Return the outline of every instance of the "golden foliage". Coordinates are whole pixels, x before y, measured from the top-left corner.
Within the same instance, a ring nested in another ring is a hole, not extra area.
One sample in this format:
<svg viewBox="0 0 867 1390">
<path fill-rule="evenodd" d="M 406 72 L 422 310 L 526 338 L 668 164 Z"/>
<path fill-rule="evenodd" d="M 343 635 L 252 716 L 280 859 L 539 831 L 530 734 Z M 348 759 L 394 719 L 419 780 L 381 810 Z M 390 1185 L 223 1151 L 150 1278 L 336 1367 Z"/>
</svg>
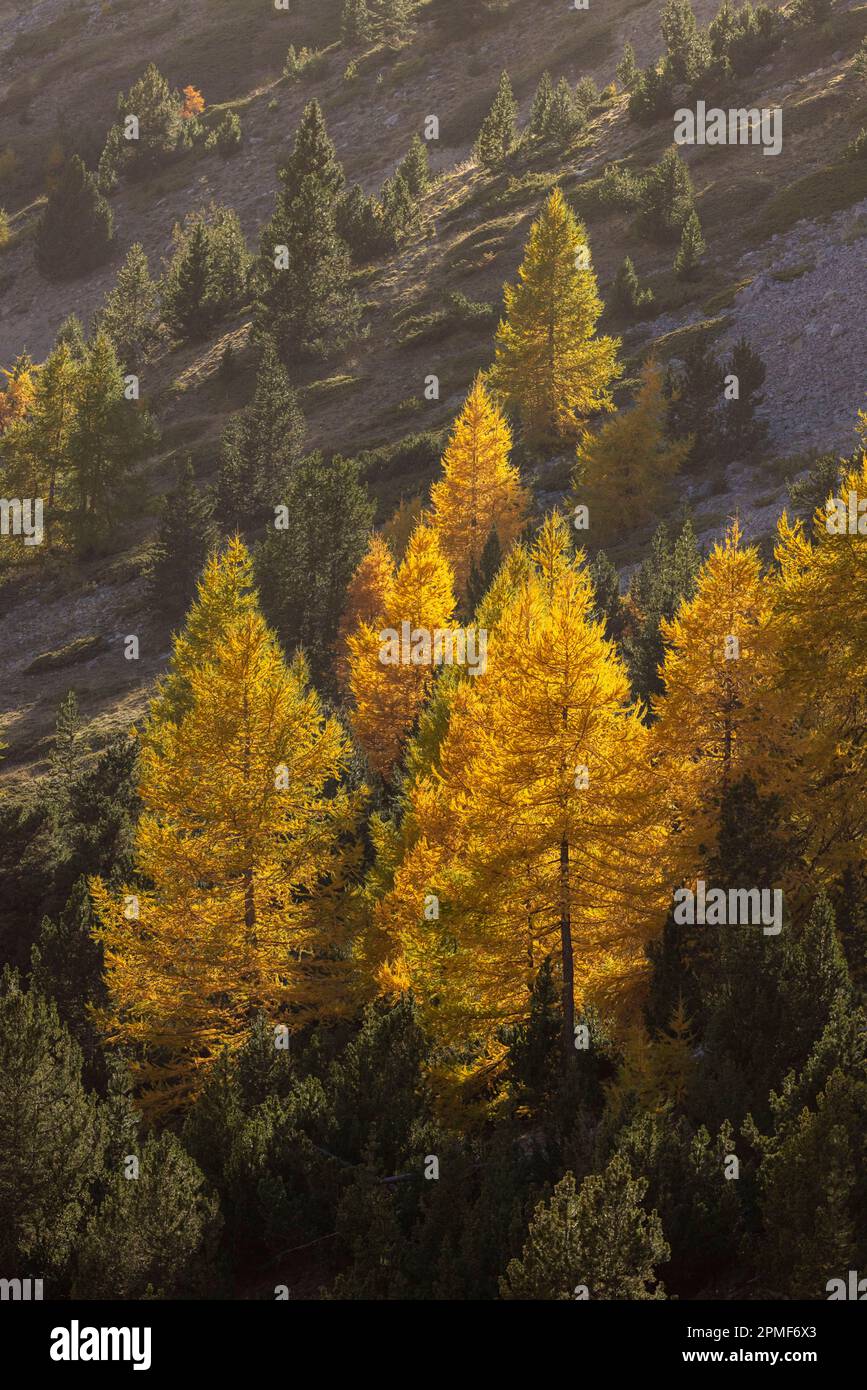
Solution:
<svg viewBox="0 0 867 1390">
<path fill-rule="evenodd" d="M 443 551 L 453 566 L 457 591 L 464 592 L 473 565 L 478 563 L 491 530 L 495 530 L 504 554 L 523 528 L 530 502 L 516 468 L 508 461 L 512 440 L 508 424 L 491 399 L 480 376 L 475 381 L 455 425 L 443 459 L 443 475 L 431 488 L 432 524 L 437 532 Z"/>
<path fill-rule="evenodd" d="M 620 340 L 593 336 L 603 307 L 590 261 L 586 230 L 570 210 L 559 187 L 554 189 L 532 229 L 516 284 L 504 287 L 505 315 L 497 331 L 495 360 L 490 376 L 491 386 L 521 418 L 527 438 L 536 444 L 578 439 L 588 417 L 613 408 L 610 387 L 623 370 L 616 359 Z"/>
<path fill-rule="evenodd" d="M 136 875 L 146 887 L 127 887 L 119 898 L 98 880 L 91 885 L 105 951 L 110 1003 L 101 1021 L 111 1040 L 131 1046 L 144 1101 L 153 1111 L 171 1108 L 193 1099 L 222 1048 L 242 1044 L 258 1011 L 292 1029 L 316 1012 L 341 1007 L 346 968 L 337 951 L 342 936 L 338 891 L 350 866 L 342 839 L 354 823 L 355 801 L 344 789 L 329 790 L 340 778 L 350 753 L 339 723 L 325 716 L 301 663 L 288 668 L 249 591 L 250 561 L 238 540 L 208 564 L 186 630 L 176 642 L 173 669 L 153 703 L 141 737 L 141 796 L 144 808 L 136 837 Z"/>
</svg>

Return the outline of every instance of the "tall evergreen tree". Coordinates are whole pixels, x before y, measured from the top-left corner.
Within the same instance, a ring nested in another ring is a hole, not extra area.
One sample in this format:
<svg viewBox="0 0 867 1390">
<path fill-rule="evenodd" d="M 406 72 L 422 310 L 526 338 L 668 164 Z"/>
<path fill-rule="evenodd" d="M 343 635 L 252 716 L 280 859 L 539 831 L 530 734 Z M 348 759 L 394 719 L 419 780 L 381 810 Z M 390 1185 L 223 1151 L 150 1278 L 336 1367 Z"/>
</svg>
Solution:
<svg viewBox="0 0 867 1390">
<path fill-rule="evenodd" d="M 692 447 L 689 454 L 688 467 L 712 465 L 719 460 L 721 451 L 721 419 L 725 372 L 713 353 L 708 337 L 701 335 L 685 350 L 681 369 L 677 371 L 670 368 L 666 380 L 666 391 L 669 397 L 668 432 L 677 439 L 692 438 Z"/>
<path fill-rule="evenodd" d="M 682 227 L 680 247 L 675 257 L 674 266 L 675 272 L 680 279 L 687 280 L 694 279 L 698 271 L 701 259 L 705 252 L 706 247 L 697 213 L 693 211 Z"/>
<path fill-rule="evenodd" d="M 641 289 L 632 259 L 627 255 L 618 270 L 612 290 L 612 301 L 615 307 L 630 317 L 638 317 L 651 311 L 654 303 L 653 290 Z"/>
<path fill-rule="evenodd" d="M 576 499 L 589 508 L 591 532 L 596 542 L 605 544 L 623 534 L 624 527 L 640 527 L 662 511 L 670 501 L 673 482 L 689 453 L 690 441 L 672 442 L 664 436 L 666 413 L 661 368 L 650 360 L 643 366 L 640 387 L 631 409 L 618 412 L 595 434 L 585 434 L 579 446 L 579 460 L 574 479 Z"/>
<path fill-rule="evenodd" d="M 82 1087 L 80 1051 L 58 1019 L 57 1009 L 33 991 L 23 991 L 17 975 L 7 969 L 0 980 L 0 1257 L 5 1277 L 48 1277 L 47 1293 L 51 1293 L 51 1276 L 62 1276 L 68 1265 L 80 1224 L 90 1204 L 90 1185 L 101 1171 L 103 1139 L 95 1098 Z"/>
<path fill-rule="evenodd" d="M 727 389 L 723 409 L 723 446 L 728 457 L 743 460 L 757 453 L 765 445 L 768 434 L 768 423 L 757 418 L 756 411 L 765 398 L 760 393 L 766 377 L 765 364 L 743 337 L 735 345 L 729 358 L 723 367 L 727 387 L 736 385 L 736 396 Z"/>
<path fill-rule="evenodd" d="M 288 476 L 279 499 L 286 512 L 285 527 L 271 530 L 256 558 L 256 573 L 265 614 L 289 652 L 302 646 L 318 680 L 330 675 L 334 643 L 348 585 L 363 555 L 373 520 L 373 507 L 355 461 L 335 457 L 327 463 L 318 453 L 301 461 Z"/>
<path fill-rule="evenodd" d="M 259 326 L 274 338 L 283 357 L 291 355 L 326 357 L 357 334 L 361 306 L 350 282 L 351 268 L 347 246 L 337 234 L 335 196 L 326 178 L 309 173 L 303 177 L 294 196 L 283 198 L 273 219 L 262 235 L 262 291 L 257 311 Z"/>
<path fill-rule="evenodd" d="M 670 241 L 678 238 L 695 210 L 692 184 L 688 170 L 676 147 L 672 145 L 645 179 L 642 190 L 638 220 L 638 226 L 642 234 L 659 241 Z"/>
<path fill-rule="evenodd" d="M 283 491 L 290 475 L 302 456 L 305 427 L 296 392 L 271 340 L 266 340 L 258 368 L 253 401 L 225 428 L 221 448 L 221 460 L 216 486 L 216 504 L 220 520 L 228 532 L 252 528 L 273 517 L 275 508 L 283 501 Z"/>
<path fill-rule="evenodd" d="M 140 243 L 135 243 L 131 248 L 119 272 L 114 287 L 107 297 L 99 317 L 99 325 L 110 337 L 122 361 L 130 367 L 135 366 L 144 356 L 153 339 L 159 306 L 158 289 L 149 272 L 148 259 Z"/>
<path fill-rule="evenodd" d="M 135 1180 L 130 1180 L 119 1163 L 107 1177 L 106 1192 L 84 1231 L 79 1245 L 74 1293 L 77 1298 L 129 1299 L 204 1294 L 213 1290 L 216 1273 L 214 1262 L 221 1223 L 218 1198 L 208 1190 L 202 1173 L 173 1133 L 147 1137 L 137 1154 L 138 1170 Z"/>
<path fill-rule="evenodd" d="M 205 336 L 218 315 L 213 292 L 213 265 L 211 248 L 204 223 L 200 221 L 195 224 L 186 243 L 179 249 L 174 270 L 164 289 L 163 298 L 163 313 L 170 326 L 186 339 L 200 339 Z"/>
<path fill-rule="evenodd" d="M 159 531 L 152 555 L 149 591 L 155 606 L 173 621 L 179 620 L 194 599 L 200 575 L 217 539 L 212 503 L 195 485 L 192 463 L 188 458 L 180 471 L 176 486 L 165 498 Z"/>
<path fill-rule="evenodd" d="M 398 171 L 404 179 L 413 198 L 420 199 L 428 189 L 431 179 L 427 146 L 417 133 L 413 137 L 407 154 L 398 167 Z"/>
<path fill-rule="evenodd" d="M 95 179 L 77 155 L 69 160 L 51 191 L 36 232 L 35 245 L 36 264 L 42 275 L 51 280 L 71 279 L 88 273 L 102 263 L 109 255 L 114 235 L 112 211 L 99 191 Z"/>
<path fill-rule="evenodd" d="M 76 382 L 75 417 L 67 448 L 70 476 L 69 491 L 72 505 L 71 526 L 77 544 L 84 548 L 105 537 L 109 529 L 121 516 L 128 500 L 131 471 L 153 440 L 153 428 L 148 414 L 134 401 L 126 399 L 124 379 L 111 340 L 101 332 L 89 347 Z"/>
<path fill-rule="evenodd" d="M 104 158 L 104 172 L 107 178 L 119 172 L 143 176 L 166 161 L 177 148 L 182 134 L 182 101 L 179 95 L 171 91 L 167 81 L 154 64 L 149 64 L 142 76 L 133 85 L 127 93 L 119 93 L 117 101 L 117 122 L 109 132 Z M 131 116 L 137 120 L 137 129 L 133 139 L 130 121 Z"/>
<path fill-rule="evenodd" d="M 92 1063 L 97 1051 L 97 1036 L 90 1015 L 90 1008 L 103 1006 L 106 998 L 103 976 L 103 952 L 93 933 L 95 923 L 86 880 L 82 877 L 76 881 L 67 904 L 56 920 L 45 917 L 31 955 L 31 988 L 55 1005 L 61 1020 L 81 1049 L 88 1062 Z"/>
<path fill-rule="evenodd" d="M 501 74 L 497 91 L 492 106 L 481 126 L 474 149 L 475 155 L 480 164 L 489 168 L 496 168 L 503 163 L 517 141 L 516 119 L 518 110 L 508 72 L 504 70 Z"/>
<path fill-rule="evenodd" d="M 550 112 L 554 97 L 554 89 L 550 74 L 546 70 L 539 81 L 532 103 L 528 132 L 531 137 L 540 140 L 546 139 L 549 133 L 548 124 Z"/>
</svg>

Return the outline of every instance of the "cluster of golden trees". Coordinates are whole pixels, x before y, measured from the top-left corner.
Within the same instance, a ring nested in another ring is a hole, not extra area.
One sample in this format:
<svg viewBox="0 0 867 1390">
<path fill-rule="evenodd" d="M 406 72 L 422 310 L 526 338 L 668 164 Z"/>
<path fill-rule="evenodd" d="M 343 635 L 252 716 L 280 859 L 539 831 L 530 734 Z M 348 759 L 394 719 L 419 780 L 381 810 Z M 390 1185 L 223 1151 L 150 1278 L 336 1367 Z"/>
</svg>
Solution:
<svg viewBox="0 0 867 1390">
<path fill-rule="evenodd" d="M 399 558 L 375 535 L 350 587 L 336 655 L 352 735 L 391 793 L 390 814 L 374 813 L 349 731 L 312 689 L 301 657 L 288 667 L 259 610 L 246 550 L 238 539 L 210 562 L 143 731 L 136 885 L 115 896 L 97 881 L 92 887 L 105 947 L 110 1002 L 101 1022 L 111 1038 L 132 1045 L 149 1103 L 169 1107 L 193 1096 L 221 1048 L 242 1042 L 257 1010 L 291 1029 L 381 992 L 412 987 L 431 1030 L 456 1065 L 497 1062 L 501 1027 L 528 1018 L 531 985 L 544 959 L 553 959 L 561 990 L 564 1048 L 572 1048 L 577 1010 L 592 1003 L 625 1020 L 636 1011 L 646 979 L 645 945 L 661 931 L 674 887 L 700 877 L 713 851 L 725 791 L 744 773 L 780 797 L 802 864 L 787 890 L 796 895 L 809 874 L 814 887 L 863 857 L 867 812 L 867 537 L 830 535 L 818 513 L 813 535 L 783 516 L 771 573 L 733 525 L 702 566 L 695 594 L 663 628 L 662 692 L 650 712 L 635 702 L 623 658 L 598 618 L 586 559 L 560 513 L 549 514 L 533 540 L 524 533 L 529 499 L 509 458 L 511 433 L 493 391 L 519 390 L 506 362 L 522 331 L 540 355 L 545 347 L 520 296 L 531 280 L 522 267 L 490 384 L 477 379 L 456 423 L 430 501 Z M 383 628 L 447 628 L 463 615 L 489 634 L 485 671 L 379 660 Z M 565 368 L 556 411 L 541 370 L 516 408 L 578 435 L 584 412 L 606 404 L 601 386 L 576 396 Z M 467 610 L 467 580 L 493 530 L 505 557 L 476 613 Z M 614 348 L 577 356 L 573 372 L 611 374 Z M 648 412 L 659 411 L 659 377 L 649 369 L 643 388 Z M 867 457 L 842 486 L 867 496 Z M 546 212 L 572 235 L 568 212 L 556 194 Z M 537 235 L 539 264 L 549 265 L 548 230 Z M 593 318 L 595 303 L 578 295 L 575 309 Z"/>
<path fill-rule="evenodd" d="M 115 897 L 97 882 L 92 887 L 104 937 L 111 1002 L 103 1022 L 111 1037 L 134 1044 L 156 1104 L 174 1103 L 193 1093 L 222 1046 L 241 1042 L 257 1009 L 294 1029 L 316 1014 L 349 1008 L 371 991 L 412 987 L 442 1044 L 496 1058 L 500 1025 L 527 1018 L 532 980 L 546 955 L 555 960 L 562 990 L 565 1041 L 572 1036 L 576 1009 L 591 1002 L 626 1017 L 639 1003 L 646 974 L 644 945 L 661 930 L 673 886 L 699 877 L 713 848 L 725 788 L 744 773 L 781 797 L 813 886 L 863 858 L 867 828 L 867 537 L 829 535 L 820 516 L 812 540 L 799 523 L 780 520 L 776 570 L 769 574 L 734 526 L 705 561 L 694 596 L 663 629 L 667 646 L 654 722 L 633 701 L 623 660 L 593 614 L 594 597 L 583 553 L 573 554 L 567 523 L 554 512 L 532 543 L 513 546 L 477 616 L 490 632 L 487 670 L 473 678 L 457 667 L 426 678 L 398 789 L 400 816 L 371 816 L 368 828 L 376 855 L 364 875 L 359 858 L 367 789 L 351 785 L 351 740 L 310 687 L 302 660 L 288 667 L 258 610 L 246 553 L 240 541 L 212 560 L 143 732 L 137 867 L 143 884 Z M 867 460 L 844 483 L 867 496 Z M 367 674 L 378 688 L 381 672 L 361 666 L 353 672 L 361 699 Z"/>
</svg>

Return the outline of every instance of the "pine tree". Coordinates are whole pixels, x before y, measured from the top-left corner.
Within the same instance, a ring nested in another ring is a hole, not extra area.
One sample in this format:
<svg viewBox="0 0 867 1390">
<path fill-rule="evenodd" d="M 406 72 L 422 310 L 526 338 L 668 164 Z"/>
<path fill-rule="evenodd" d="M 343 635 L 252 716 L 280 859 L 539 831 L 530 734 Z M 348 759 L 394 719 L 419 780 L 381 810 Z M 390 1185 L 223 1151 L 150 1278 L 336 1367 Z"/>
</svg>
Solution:
<svg viewBox="0 0 867 1390">
<path fill-rule="evenodd" d="M 60 177 L 52 189 L 38 226 L 34 245 L 36 264 L 41 274 L 51 280 L 71 279 L 88 273 L 102 263 L 110 253 L 114 233 L 112 212 L 99 190 L 95 179 L 78 156 L 73 156 L 66 164 Z"/>
<path fill-rule="evenodd" d="M 418 134 L 414 134 L 407 154 L 398 167 L 398 171 L 406 182 L 412 197 L 416 200 L 422 198 L 430 186 L 431 178 L 427 146 Z"/>
<path fill-rule="evenodd" d="M 99 879 L 91 885 L 105 950 L 109 1006 L 101 1021 L 110 1039 L 133 1047 L 136 1075 L 154 1111 L 189 1102 L 224 1046 L 235 1049 L 245 1040 L 257 1011 L 297 1028 L 314 1009 L 336 1001 L 342 969 L 338 958 L 337 895 L 347 854 L 340 841 L 350 826 L 353 803 L 343 790 L 325 794 L 340 779 L 349 752 L 338 724 L 325 716 L 300 664 L 288 670 L 250 592 L 251 564 L 244 546 L 235 539 L 224 555 L 209 560 L 184 632 L 175 641 L 170 673 L 154 697 L 142 736 L 141 796 L 144 808 L 136 836 L 136 872 L 150 888 L 133 890 L 139 913 L 129 913 L 129 896 L 116 899 Z"/>
<path fill-rule="evenodd" d="M 153 63 L 127 92 L 119 94 L 117 102 L 117 123 L 108 134 L 114 152 L 121 154 L 123 168 L 134 174 L 144 174 L 165 162 L 176 149 L 182 133 L 181 104 L 179 97 L 170 90 L 168 83 Z M 125 126 L 129 116 L 136 116 L 138 123 L 138 133 L 135 139 L 125 138 Z M 117 131 L 118 135 L 112 139 L 112 131 Z"/>
<path fill-rule="evenodd" d="M 352 727 L 373 769 L 387 779 L 392 776 L 406 738 L 428 694 L 436 672 L 432 660 L 412 662 L 381 660 L 384 649 L 383 633 L 390 632 L 400 636 L 403 624 L 409 624 L 410 632 L 421 631 L 432 641 L 434 631 L 450 627 L 455 605 L 452 571 L 442 552 L 436 532 L 428 525 L 418 524 L 410 539 L 406 554 L 396 574 L 389 607 L 381 615 L 382 629 L 363 622 L 348 640 L 350 689 L 355 708 L 351 716 Z"/>
<path fill-rule="evenodd" d="M 289 206 L 299 193 L 304 179 L 312 176 L 319 182 L 330 204 L 342 193 L 345 181 L 342 168 L 337 158 L 335 148 L 328 134 L 323 112 L 318 100 L 314 98 L 305 107 L 295 135 L 292 152 L 279 171 L 280 189 L 278 193 L 276 217 L 280 215 L 281 206 Z"/>
<path fill-rule="evenodd" d="M 643 235 L 659 241 L 670 241 L 679 236 L 695 210 L 692 185 L 688 170 L 676 148 L 673 144 L 645 179 L 642 190 L 638 226 Z"/>
<path fill-rule="evenodd" d="M 652 540 L 649 553 L 631 579 L 621 615 L 623 627 L 623 647 L 635 697 L 647 701 L 662 690 L 659 672 L 665 650 L 661 627 L 662 618 L 672 620 L 682 601 L 693 597 L 702 562 L 692 523 L 687 520 L 673 542 L 665 525 L 659 527 Z"/>
<path fill-rule="evenodd" d="M 538 140 L 545 140 L 549 133 L 548 122 L 554 95 L 554 89 L 550 74 L 546 70 L 542 75 L 537 87 L 532 104 L 528 131 L 530 136 Z"/>
<path fill-rule="evenodd" d="M 699 265 L 706 248 L 699 220 L 697 214 L 693 211 L 683 226 L 680 245 L 674 261 L 674 269 L 679 279 L 686 280 L 694 279 L 698 271 Z"/>
<path fill-rule="evenodd" d="M 78 770 L 85 751 L 85 742 L 83 736 L 83 722 L 79 711 L 77 697 L 74 690 L 70 690 L 61 702 L 57 714 L 49 759 L 48 786 L 51 813 L 58 820 L 63 817 L 68 797 L 69 789 Z"/>
<path fill-rule="evenodd" d="M 488 168 L 496 168 L 504 162 L 517 141 L 516 121 L 518 109 L 508 72 L 504 70 L 501 75 L 497 91 L 491 108 L 481 126 L 474 149 L 475 156 L 479 163 Z"/>
<path fill-rule="evenodd" d="M 416 7 L 416 0 L 367 0 L 367 7 L 374 36 L 394 42 L 407 38 L 412 30 L 412 20 Z"/>
<path fill-rule="evenodd" d="M 138 1170 L 135 1180 L 130 1180 L 119 1162 L 108 1177 L 105 1194 L 82 1235 L 78 1255 L 74 1294 L 76 1298 L 135 1299 L 203 1294 L 213 1288 L 217 1239 L 221 1228 L 218 1197 L 207 1191 L 204 1176 L 173 1133 L 147 1137 L 137 1154 Z"/>
<path fill-rule="evenodd" d="M 431 487 L 432 523 L 444 553 L 453 568 L 457 592 L 464 593 L 473 566 L 478 564 L 491 530 L 496 531 L 501 552 L 507 550 L 524 525 L 528 509 L 528 497 L 516 469 L 509 461 L 511 434 L 507 423 L 490 398 L 481 376 L 477 376 L 455 425 L 443 459 L 443 476 Z"/>
<path fill-rule="evenodd" d="M 604 424 L 598 433 L 585 435 L 579 446 L 578 465 L 574 479 L 577 500 L 589 508 L 591 530 L 595 540 L 603 545 L 623 534 L 624 528 L 642 527 L 670 501 L 673 482 L 689 453 L 690 441 L 672 442 L 665 438 L 666 403 L 664 398 L 662 372 L 656 362 L 648 361 L 642 369 L 641 384 L 632 409 L 620 411 Z"/>
<path fill-rule="evenodd" d="M 561 78 L 554 92 L 546 118 L 546 136 L 560 149 L 566 149 L 574 136 L 580 123 L 581 111 L 577 104 L 569 83 L 566 78 Z"/>
<path fill-rule="evenodd" d="M 792 15 L 796 23 L 806 27 L 825 23 L 832 16 L 835 0 L 797 0 L 792 10 Z"/>
<path fill-rule="evenodd" d="M 168 324 L 184 338 L 195 340 L 205 337 L 216 318 L 217 313 L 213 292 L 213 259 L 206 228 L 200 220 L 194 226 L 189 237 L 178 250 L 172 270 L 164 288 L 162 310 Z"/>
<path fill-rule="evenodd" d="M 99 325 L 110 337 L 122 361 L 132 366 L 143 359 L 153 339 L 159 304 L 158 288 L 149 275 L 148 259 L 140 243 L 135 243 L 131 248 L 119 272 L 114 287 L 107 297 L 99 317 Z"/>
<path fill-rule="evenodd" d="M 641 289 L 632 259 L 627 255 L 618 271 L 612 290 L 612 304 L 628 317 L 640 317 L 652 311 L 654 303 L 654 295 L 652 289 Z"/>
<path fill-rule="evenodd" d="M 727 387 L 736 379 L 738 393 L 729 399 L 727 390 L 723 410 L 723 440 L 725 451 L 730 458 L 744 460 L 757 453 L 767 442 L 768 424 L 756 418 L 756 411 L 765 398 L 759 393 L 766 377 L 766 368 L 761 358 L 742 337 L 734 346 L 730 357 L 724 367 Z M 823 503 L 827 494 L 820 499 Z"/>
<path fill-rule="evenodd" d="M 161 523 L 153 553 L 149 585 L 150 596 L 155 606 L 173 622 L 181 618 L 193 601 L 200 575 L 217 540 L 212 503 L 195 485 L 192 461 L 188 458 L 180 471 L 176 486 L 165 498 Z"/>
<path fill-rule="evenodd" d="M 282 503 L 284 486 L 301 459 L 305 434 L 305 423 L 298 402 L 298 396 L 271 340 L 266 339 L 258 368 L 253 401 L 237 416 L 233 417 L 223 434 L 220 465 L 216 485 L 216 503 L 218 514 L 227 531 L 251 528 L 274 518 L 274 508 Z"/>
<path fill-rule="evenodd" d="M 351 268 L 347 247 L 336 233 L 334 192 L 329 189 L 327 177 L 312 174 L 304 175 L 294 197 L 284 200 L 262 237 L 263 291 L 258 308 L 259 327 L 272 334 L 284 359 L 290 354 L 317 357 L 327 356 L 356 335 L 361 311 L 358 299 L 350 283 Z"/>
<path fill-rule="evenodd" d="M 69 470 L 68 494 L 71 505 L 70 525 L 78 547 L 85 549 L 105 537 L 109 528 L 121 518 L 129 500 L 130 475 L 135 463 L 142 458 L 153 438 L 153 429 L 148 414 L 136 402 L 126 399 L 124 379 L 112 344 L 104 333 L 99 333 L 88 349 L 76 379 L 74 415 L 66 452 Z"/>
<path fill-rule="evenodd" d="M 349 673 L 349 637 L 363 624 L 374 627 L 391 604 L 396 571 L 393 555 L 380 533 L 373 533 L 370 538 L 367 549 L 359 562 L 347 588 L 343 610 L 338 626 L 335 668 L 340 685 L 346 687 Z"/>
<path fill-rule="evenodd" d="M 666 1298 L 663 1286 L 656 1281 L 655 1267 L 668 1259 L 670 1254 L 657 1213 L 648 1215 L 641 1203 L 647 1189 L 647 1180 L 633 1178 L 627 1161 L 617 1154 L 601 1174 L 589 1174 L 576 1192 L 574 1175 L 568 1172 L 555 1188 L 550 1202 L 540 1202 L 535 1211 L 521 1258 L 511 1261 L 501 1282 L 501 1297 L 506 1299 L 563 1301 L 577 1298 L 646 1300 Z"/>
<path fill-rule="evenodd" d="M 677 83 L 693 83 L 702 75 L 710 56 L 707 38 L 700 30 L 690 0 L 666 0 L 661 17 L 661 32 L 667 47 L 667 66 L 672 80 Z"/>
<path fill-rule="evenodd" d="M 531 230 L 517 285 L 504 288 L 505 316 L 498 329 L 491 384 L 510 407 L 520 413 L 527 437 L 534 443 L 556 442 L 576 438 L 589 415 L 611 408 L 610 386 L 622 371 L 617 360 L 618 340 L 593 336 L 602 307 L 589 257 L 585 230 L 570 211 L 559 189 L 555 189 Z"/>
<path fill-rule="evenodd" d="M 31 988 L 56 1006 L 60 1019 L 91 1064 L 97 1052 L 97 1038 L 90 1015 L 90 1007 L 101 1007 L 105 1002 L 102 949 L 93 936 L 94 920 L 86 879 L 77 879 L 66 905 L 55 921 L 48 917 L 43 918 L 39 934 L 31 953 Z"/>
<path fill-rule="evenodd" d="M 362 264 L 383 254 L 388 248 L 389 240 L 388 231 L 385 226 L 382 205 L 376 197 L 366 195 L 360 186 L 356 185 L 341 197 L 337 205 L 335 224 L 337 233 L 348 246 L 355 264 Z"/>
<path fill-rule="evenodd" d="M 626 43 L 622 58 L 616 69 L 616 75 L 623 88 L 628 91 L 632 89 L 639 74 L 639 70 L 637 66 L 634 49 L 631 43 Z"/>
<path fill-rule="evenodd" d="M 725 378 L 724 370 L 715 358 L 706 335 L 698 335 L 684 353 L 682 370 L 675 372 L 670 367 L 666 382 L 666 390 L 669 397 L 668 432 L 672 437 L 680 439 L 692 437 L 693 442 L 689 457 L 689 466 L 694 467 L 716 464 L 720 456 L 722 441 L 721 411 Z"/>
<path fill-rule="evenodd" d="M 590 563 L 588 571 L 592 581 L 595 597 L 593 612 L 595 620 L 603 623 L 606 637 L 613 641 L 619 641 L 622 636 L 624 619 L 618 571 L 604 550 L 597 550 Z"/>
<path fill-rule="evenodd" d="M 81 1086 L 81 1053 L 59 1021 L 56 1008 L 33 991 L 22 991 L 17 975 L 7 969 L 0 980 L 0 1234 L 0 1253 L 5 1277 L 41 1277 L 62 1274 L 70 1258 L 79 1225 L 90 1203 L 90 1184 L 101 1172 L 102 1140 L 95 1098 Z"/>
<path fill-rule="evenodd" d="M 58 331 L 55 341 L 55 347 L 66 346 L 75 360 L 82 360 L 86 354 L 86 339 L 82 323 L 76 314 L 72 312 L 64 321 Z"/>
<path fill-rule="evenodd" d="M 256 558 L 256 573 L 265 615 L 289 653 L 301 646 L 310 662 L 314 677 L 321 681 L 331 670 L 333 650 L 346 589 L 362 557 L 373 519 L 373 507 L 360 476 L 357 461 L 335 457 L 327 462 L 317 453 L 301 461 L 287 478 L 279 499 L 286 512 L 285 527 L 270 530 Z"/>
<path fill-rule="evenodd" d="M 393 177 L 385 182 L 381 191 L 382 224 L 387 245 L 392 249 L 396 248 L 414 229 L 418 221 L 418 212 L 409 184 L 399 169 Z"/>
<path fill-rule="evenodd" d="M 372 27 L 366 0 L 344 0 L 341 21 L 341 34 L 343 42 L 350 46 L 359 46 L 372 36 Z"/>
</svg>

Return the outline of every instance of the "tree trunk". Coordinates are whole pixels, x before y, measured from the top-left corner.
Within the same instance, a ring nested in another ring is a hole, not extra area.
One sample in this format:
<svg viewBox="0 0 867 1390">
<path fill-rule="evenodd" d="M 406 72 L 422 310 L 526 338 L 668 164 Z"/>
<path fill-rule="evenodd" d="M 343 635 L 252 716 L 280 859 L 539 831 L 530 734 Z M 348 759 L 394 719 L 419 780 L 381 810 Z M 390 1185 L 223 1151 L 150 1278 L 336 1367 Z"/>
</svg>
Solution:
<svg viewBox="0 0 867 1390">
<path fill-rule="evenodd" d="M 565 835 L 560 843 L 560 918 L 562 969 L 562 995 L 564 1066 L 570 1066 L 573 1052 L 575 1031 L 574 1018 L 574 968 L 571 927 L 569 843 Z"/>
</svg>

